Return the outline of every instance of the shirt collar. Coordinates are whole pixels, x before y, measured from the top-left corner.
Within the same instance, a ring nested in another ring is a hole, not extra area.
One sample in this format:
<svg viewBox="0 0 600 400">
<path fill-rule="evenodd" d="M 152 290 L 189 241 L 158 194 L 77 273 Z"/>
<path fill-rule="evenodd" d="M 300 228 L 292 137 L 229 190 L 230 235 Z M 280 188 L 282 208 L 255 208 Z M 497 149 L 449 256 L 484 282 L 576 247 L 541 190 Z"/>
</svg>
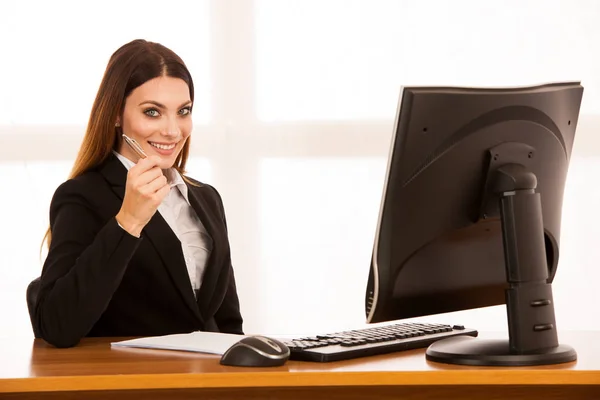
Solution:
<svg viewBox="0 0 600 400">
<path fill-rule="evenodd" d="M 177 187 L 184 198 L 189 205 L 191 205 L 189 201 L 188 194 L 188 188 L 183 179 L 180 173 L 174 168 L 163 170 L 163 172 L 171 188 Z M 126 168 L 128 170 L 135 165 L 135 163 L 119 153 L 113 150 L 113 153 Z"/>
</svg>

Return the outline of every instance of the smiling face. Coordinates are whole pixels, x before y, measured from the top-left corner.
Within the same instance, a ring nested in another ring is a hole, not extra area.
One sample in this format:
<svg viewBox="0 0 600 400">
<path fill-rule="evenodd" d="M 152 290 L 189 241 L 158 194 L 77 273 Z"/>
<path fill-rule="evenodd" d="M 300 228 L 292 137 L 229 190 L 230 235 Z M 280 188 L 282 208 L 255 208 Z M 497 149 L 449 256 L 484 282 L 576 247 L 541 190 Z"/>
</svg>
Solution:
<svg viewBox="0 0 600 400">
<path fill-rule="evenodd" d="M 121 125 L 123 134 L 137 141 L 148 156 L 155 155 L 159 156 L 163 162 L 158 166 L 162 169 L 171 168 L 191 133 L 192 129 L 191 109 L 192 105 L 188 85 L 182 79 L 165 76 L 161 76 L 148 81 L 133 90 L 126 99 L 122 118 L 116 122 Z M 122 139 L 117 152 L 137 163 L 138 157 Z"/>
</svg>

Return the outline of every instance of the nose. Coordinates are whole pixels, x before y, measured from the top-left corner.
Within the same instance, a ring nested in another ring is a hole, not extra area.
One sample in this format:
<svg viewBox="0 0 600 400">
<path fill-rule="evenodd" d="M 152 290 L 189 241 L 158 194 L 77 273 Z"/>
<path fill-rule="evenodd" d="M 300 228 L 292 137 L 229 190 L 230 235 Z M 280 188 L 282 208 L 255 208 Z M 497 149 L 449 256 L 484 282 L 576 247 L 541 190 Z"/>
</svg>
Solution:
<svg viewBox="0 0 600 400">
<path fill-rule="evenodd" d="M 161 134 L 164 136 L 171 138 L 177 138 L 179 137 L 181 133 L 181 129 L 180 129 L 176 118 L 167 118 L 166 121 L 165 125 L 162 130 Z"/>
</svg>

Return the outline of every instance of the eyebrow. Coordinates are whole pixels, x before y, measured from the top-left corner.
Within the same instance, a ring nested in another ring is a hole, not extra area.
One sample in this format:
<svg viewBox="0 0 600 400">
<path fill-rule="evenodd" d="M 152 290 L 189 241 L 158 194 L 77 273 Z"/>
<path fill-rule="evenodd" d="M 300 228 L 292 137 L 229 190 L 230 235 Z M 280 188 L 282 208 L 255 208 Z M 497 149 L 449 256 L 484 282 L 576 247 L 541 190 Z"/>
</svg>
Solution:
<svg viewBox="0 0 600 400">
<path fill-rule="evenodd" d="M 147 101 L 144 101 L 138 105 L 140 106 L 146 104 L 151 104 L 156 106 L 159 108 L 164 109 L 168 108 L 166 106 L 158 102 L 151 100 Z M 178 108 L 182 108 L 186 106 L 188 106 L 192 104 L 192 102 L 190 99 L 179 106 Z"/>
</svg>

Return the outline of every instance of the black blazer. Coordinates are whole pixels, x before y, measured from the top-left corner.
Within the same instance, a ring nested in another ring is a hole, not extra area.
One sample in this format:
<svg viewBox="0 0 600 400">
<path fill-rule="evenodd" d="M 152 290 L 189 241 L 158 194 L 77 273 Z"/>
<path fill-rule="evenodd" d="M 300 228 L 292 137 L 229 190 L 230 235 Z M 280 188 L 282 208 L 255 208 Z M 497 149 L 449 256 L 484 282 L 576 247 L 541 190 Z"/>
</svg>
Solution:
<svg viewBox="0 0 600 400">
<path fill-rule="evenodd" d="M 112 153 L 103 164 L 79 177 L 66 181 L 55 192 L 50 207 L 51 245 L 42 270 L 40 288 L 34 312 L 34 323 L 43 339 L 58 347 L 73 347 L 84 336 L 150 336 L 190 332 L 199 330 L 242 334 L 242 321 L 232 265 L 224 210 L 220 196 L 212 186 L 205 184 L 198 186 L 187 184 L 189 201 L 213 240 L 213 249 L 207 264 L 197 300 L 194 296 L 179 240 L 158 211 L 143 230 L 139 239 L 129 234 L 118 226 L 115 217 L 121 206 L 124 195 L 127 170 Z"/>
</svg>

